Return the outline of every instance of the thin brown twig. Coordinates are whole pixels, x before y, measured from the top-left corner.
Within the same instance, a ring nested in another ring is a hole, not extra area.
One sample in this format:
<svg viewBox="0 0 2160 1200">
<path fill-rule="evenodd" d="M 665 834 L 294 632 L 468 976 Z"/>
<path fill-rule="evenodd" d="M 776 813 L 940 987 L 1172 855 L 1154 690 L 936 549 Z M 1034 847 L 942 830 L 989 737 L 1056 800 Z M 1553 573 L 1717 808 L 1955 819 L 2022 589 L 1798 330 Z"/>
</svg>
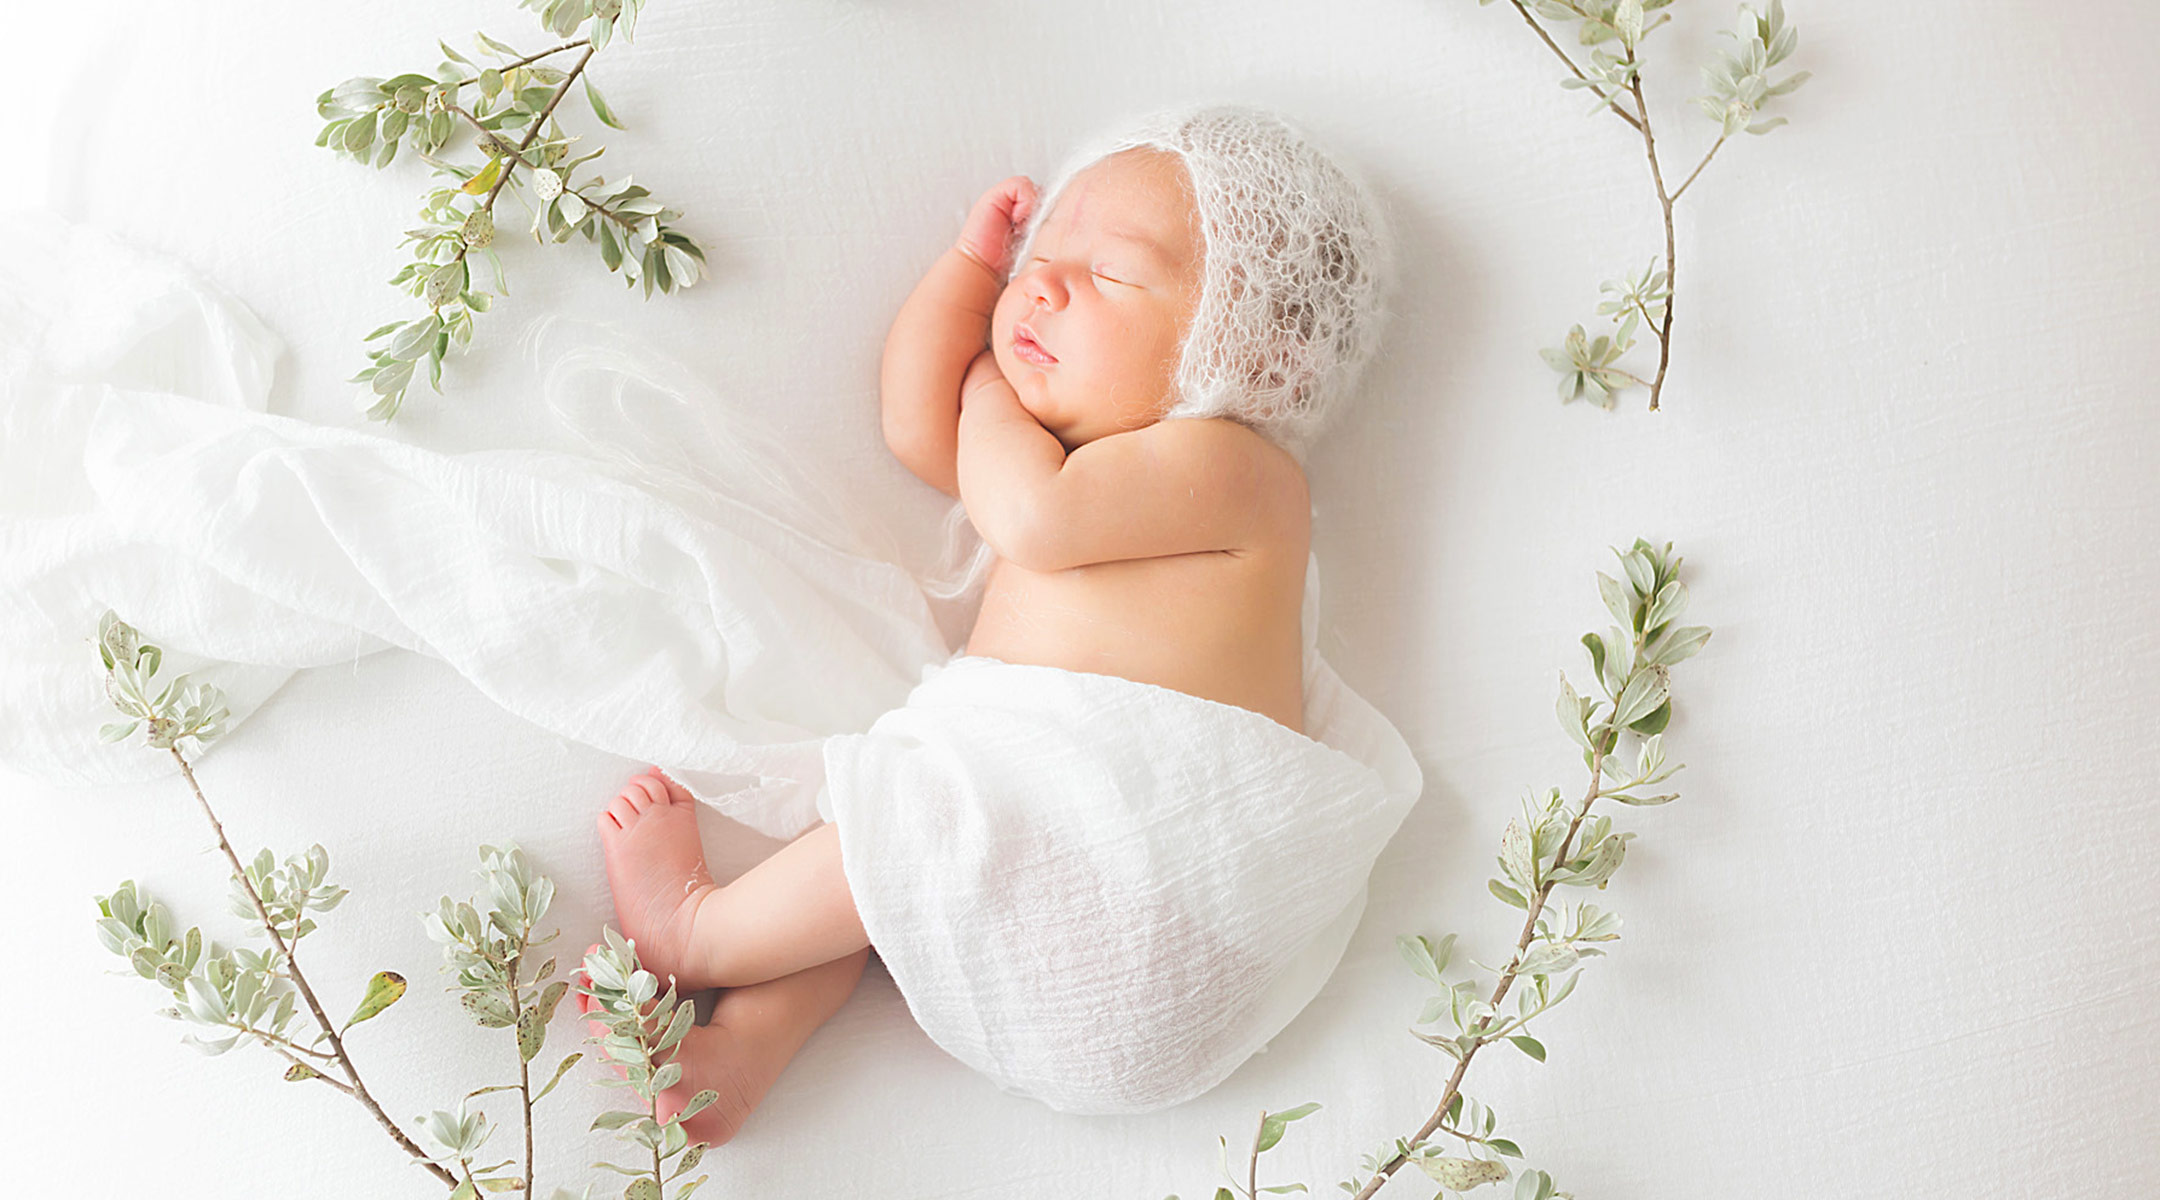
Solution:
<svg viewBox="0 0 2160 1200">
<path fill-rule="evenodd" d="M 1722 132 L 1720 136 L 1703 158 L 1678 188 L 1672 194 L 1673 201 L 1677 202 L 1726 141 L 1729 135 Z"/>
<path fill-rule="evenodd" d="M 1525 923 L 1512 958 L 1487 1003 L 1497 1010 L 1515 979 L 1526 950 L 1535 933 L 1537 919 L 1558 879 L 1550 878 L 1529 897 Z M 1446 1085 L 1435 1113 L 1410 1141 L 1412 1145 L 1420 1144 L 1444 1125 L 1450 1106 L 1454 1103 L 1472 1057 L 1486 1042 L 1482 1035 L 1462 1054 Z M 1601 791 L 1603 779 L 1601 772 L 1606 750 L 1602 739 L 1593 757 L 1589 790 L 1568 829 L 1554 859 L 1556 870 L 1565 860 L 1576 833 Z M 1398 1153 L 1379 1169 L 1352 1200 L 1366 1200 L 1409 1159 Z M 1617 747 L 1619 731 L 1616 727 L 1611 734 L 1612 743 Z"/>
<path fill-rule="evenodd" d="M 627 229 L 635 230 L 639 223 L 628 219 L 604 204 L 583 195 L 580 191 L 565 187 L 566 191 L 580 199 L 590 208 Z M 508 142 L 501 142 L 499 132 L 490 129 L 463 108 L 453 103 L 450 107 L 450 111 L 463 118 L 479 132 L 500 142 L 507 151 Z M 428 159 L 443 166 L 438 160 Z M 484 142 L 483 149 L 487 149 Z"/>
<path fill-rule="evenodd" d="M 568 91 L 571 84 L 583 70 L 596 49 L 588 44 L 584 52 L 567 74 L 543 110 L 536 115 L 526 135 L 517 148 L 516 160 L 523 163 L 522 154 L 537 138 L 549 117 Z M 481 207 L 491 209 L 497 194 L 511 176 L 512 168 L 506 164 L 502 175 L 490 190 Z"/>
<path fill-rule="evenodd" d="M 1590 82 L 1588 77 L 1558 45 L 1543 26 L 1537 22 L 1522 0 L 1509 0 L 1512 5 L 1551 51 L 1558 56 L 1576 78 L 1586 83 Z M 1643 123 L 1608 99 L 1606 107 L 1622 120 L 1639 130 L 1643 129 Z"/>
<path fill-rule="evenodd" d="M 529 1200 L 532 1194 L 534 1175 L 534 1154 L 532 1130 L 532 1103 L 529 1084 L 529 1063 L 520 1040 L 518 1047 L 520 1079 L 519 1086 L 524 1128 L 525 1168 L 522 1191 Z M 509 989 L 513 1005 L 514 1027 L 522 1034 L 522 1007 L 519 997 L 518 972 L 525 950 L 525 936 L 521 935 L 517 952 L 509 961 Z"/>
<path fill-rule="evenodd" d="M 348 1095 L 354 1095 L 353 1089 L 348 1085 L 295 1058 L 283 1048 L 278 1046 L 270 1046 L 273 1051 L 285 1057 L 295 1065 L 303 1068 L 310 1073 L 307 1077 L 319 1080 L 328 1084 Z"/>
<path fill-rule="evenodd" d="M 448 1170 L 428 1160 L 428 1156 L 392 1121 L 369 1093 L 343 1046 L 340 1036 L 303 975 L 293 966 L 293 981 L 331 1044 L 337 1062 L 350 1081 L 352 1093 L 390 1134 L 397 1143 L 444 1183 L 454 1187 L 458 1181 Z M 175 745 L 170 750 L 211 825 L 238 881 L 250 899 L 280 957 L 291 963 L 291 954 L 254 886 L 249 882 L 245 871 L 201 789 L 188 762 Z"/>
<path fill-rule="evenodd" d="M 1639 69 L 1631 74 L 1630 89 L 1642 118 L 1640 128 L 1653 181 L 1661 208 L 1665 236 L 1666 290 L 1664 319 L 1659 332 L 1659 359 L 1657 373 L 1650 385 L 1649 411 L 1657 411 L 1662 387 L 1669 367 L 1670 334 L 1676 303 L 1675 229 L 1673 215 L 1674 197 L 1667 192 L 1656 150 L 1655 141 L 1641 87 Z M 1632 66 L 1636 65 L 1634 50 L 1630 46 L 1626 61 Z"/>
</svg>

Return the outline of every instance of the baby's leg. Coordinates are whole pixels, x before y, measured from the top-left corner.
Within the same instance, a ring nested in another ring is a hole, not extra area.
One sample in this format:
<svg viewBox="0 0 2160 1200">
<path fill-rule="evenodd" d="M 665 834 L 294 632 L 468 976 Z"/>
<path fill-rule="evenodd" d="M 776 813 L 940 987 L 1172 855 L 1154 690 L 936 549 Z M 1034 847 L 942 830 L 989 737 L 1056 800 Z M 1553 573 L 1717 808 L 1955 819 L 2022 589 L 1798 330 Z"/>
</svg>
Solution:
<svg viewBox="0 0 2160 1200">
<path fill-rule="evenodd" d="M 869 944 L 842 873 L 837 828 L 823 823 L 724 887 L 714 884 L 698 841 L 694 797 L 655 770 L 633 778 L 598 820 L 619 923 L 636 944 L 643 966 L 664 978 L 672 974 L 683 991 L 742 986 L 772 980 L 855 953 Z"/>
<path fill-rule="evenodd" d="M 784 977 L 723 992 L 709 1022 L 689 1030 L 674 1059 L 684 1067 L 682 1080 L 659 1095 L 662 1120 L 681 1111 L 698 1092 L 712 1088 L 719 1098 L 683 1124 L 690 1139 L 717 1146 L 729 1141 L 812 1033 L 841 1007 L 857 984 L 871 950 L 866 947 L 841 958 Z M 591 1001 L 581 994 L 576 997 L 580 1012 L 591 1012 Z M 605 1035 L 606 1026 L 594 1022 L 588 1025 L 595 1036 Z"/>
</svg>

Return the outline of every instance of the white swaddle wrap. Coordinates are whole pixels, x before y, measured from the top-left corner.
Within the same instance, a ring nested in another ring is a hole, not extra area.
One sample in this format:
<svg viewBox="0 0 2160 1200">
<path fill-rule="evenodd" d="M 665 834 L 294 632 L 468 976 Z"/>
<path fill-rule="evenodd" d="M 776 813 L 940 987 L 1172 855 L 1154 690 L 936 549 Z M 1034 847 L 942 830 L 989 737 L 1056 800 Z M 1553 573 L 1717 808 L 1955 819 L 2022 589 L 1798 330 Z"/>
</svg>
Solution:
<svg viewBox="0 0 2160 1200">
<path fill-rule="evenodd" d="M 832 737 L 824 747 L 828 791 L 819 808 L 836 820 L 848 882 L 870 937 L 919 1023 L 938 1045 L 1007 1088 L 1069 1113 L 1142 1113 L 1182 1102 L 1217 1085 L 1302 1011 L 1334 969 L 1363 910 L 1369 868 L 1420 795 L 1421 771 L 1394 728 L 1340 680 L 1307 639 L 1304 735 L 1255 712 L 1124 678 L 969 656 L 929 668 L 904 707 L 881 716 L 867 733 Z M 1316 609 L 1308 589 L 1307 628 Z"/>
<path fill-rule="evenodd" d="M 296 670 L 395 646 L 442 659 L 508 711 L 584 744 L 667 767 L 703 801 L 771 836 L 792 837 L 831 814 L 862 920 L 911 1009 L 936 1041 L 1007 1089 L 1074 1112 L 1144 1111 L 1208 1090 L 1288 1023 L 1330 975 L 1362 910 L 1371 864 L 1418 796 L 1422 779 L 1402 738 L 1317 655 L 1317 560 L 1309 560 L 1305 617 L 1307 737 L 1249 711 L 1122 679 L 966 657 L 953 661 L 938 606 L 979 602 L 985 556 L 963 524 L 925 582 L 883 555 L 815 481 L 776 461 L 752 414 L 667 371 L 619 331 L 552 324 L 540 391 L 595 452 L 433 453 L 372 432 L 318 426 L 265 413 L 279 342 L 245 308 L 188 272 L 79 226 L 31 215 L 0 228 L 0 678 L 0 763 L 40 778 L 93 783 L 171 771 L 168 758 L 99 747 L 94 730 L 110 718 L 91 634 L 109 606 L 167 649 L 168 673 L 201 665 L 241 722 Z"/>
</svg>

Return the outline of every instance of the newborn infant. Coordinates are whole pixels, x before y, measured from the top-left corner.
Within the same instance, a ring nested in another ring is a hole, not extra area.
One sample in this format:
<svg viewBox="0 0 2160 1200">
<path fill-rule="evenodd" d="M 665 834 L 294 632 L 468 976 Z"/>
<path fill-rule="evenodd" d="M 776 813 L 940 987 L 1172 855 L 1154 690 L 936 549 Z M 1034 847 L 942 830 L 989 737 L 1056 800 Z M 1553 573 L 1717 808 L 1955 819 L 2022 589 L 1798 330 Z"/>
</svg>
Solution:
<svg viewBox="0 0 2160 1200">
<path fill-rule="evenodd" d="M 998 554 L 965 654 L 1127 677 L 1261 712 L 1295 730 L 1302 726 L 1300 614 L 1309 540 L 1310 504 L 1300 463 L 1254 428 L 1227 417 L 1169 421 L 1178 359 L 1201 295 L 1206 245 L 1188 174 L 1177 154 L 1144 145 L 1112 154 L 1079 172 L 1056 199 L 1007 280 L 1012 227 L 1027 221 L 1039 199 L 1025 176 L 998 183 L 976 203 L 960 241 L 936 264 L 901 311 L 888 340 L 883 376 L 884 432 L 895 454 L 927 483 L 960 497 L 975 528 Z"/>
<path fill-rule="evenodd" d="M 1306 732 L 1304 604 L 1312 512 L 1301 460 L 1371 354 L 1384 245 L 1371 204 L 1354 183 L 1281 121 L 1249 109 L 1211 108 L 1167 114 L 1082 151 L 1046 195 L 1021 175 L 992 186 L 972 207 L 962 232 L 905 301 L 887 337 L 881 373 L 883 434 L 896 457 L 925 482 L 957 498 L 996 558 L 962 659 L 1033 665 L 1136 681 L 1260 714 L 1299 735 Z M 714 1016 L 684 1041 L 682 1081 L 662 1095 L 668 1113 L 708 1087 L 720 1096 L 686 1125 L 694 1140 L 727 1141 L 799 1047 L 851 992 L 871 947 L 842 865 L 837 823 L 822 822 L 725 887 L 716 886 L 702 857 L 691 794 L 656 769 L 632 779 L 599 820 L 617 916 L 648 968 L 686 992 L 723 987 Z"/>
</svg>

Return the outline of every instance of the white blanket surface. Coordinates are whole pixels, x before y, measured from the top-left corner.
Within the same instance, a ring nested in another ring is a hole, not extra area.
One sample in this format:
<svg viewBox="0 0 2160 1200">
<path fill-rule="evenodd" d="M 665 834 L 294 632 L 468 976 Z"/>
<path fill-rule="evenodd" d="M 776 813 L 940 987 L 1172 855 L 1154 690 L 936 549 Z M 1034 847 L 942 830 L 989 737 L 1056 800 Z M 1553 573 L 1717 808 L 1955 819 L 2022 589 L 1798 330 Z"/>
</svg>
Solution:
<svg viewBox="0 0 2160 1200">
<path fill-rule="evenodd" d="M 1108 676 L 964 657 L 951 665 L 938 602 L 980 603 L 981 541 L 962 538 L 929 585 L 877 556 L 812 477 L 754 457 L 783 452 L 750 413 L 690 389 L 650 351 L 610 359 L 572 328 L 550 328 L 549 404 L 596 452 L 432 452 L 368 432 L 316 426 L 262 412 L 276 341 L 235 300 L 84 228 L 52 222 L 17 256 L 11 294 L 43 299 L 0 347 L 12 384 L 0 408 L 10 478 L 40 479 L 50 464 L 82 464 L 77 489 L 39 486 L 36 517 L 0 524 L 0 641 L 15 669 L 0 687 L 0 763 L 54 780 L 108 779 L 173 767 L 164 757 L 102 753 L 92 740 L 105 704 L 85 635 L 111 606 L 183 663 L 204 658 L 242 720 L 294 671 L 394 645 L 443 660 L 507 710 L 580 743 L 666 766 L 704 802 L 771 837 L 790 838 L 816 823 L 825 784 L 858 910 L 910 1007 L 938 1044 L 1010 1090 L 1072 1112 L 1152 1111 L 1215 1086 L 1290 1021 L 1327 981 L 1362 910 L 1370 867 L 1421 792 L 1418 767 L 1396 729 L 1342 683 L 1317 652 L 1317 560 L 1310 560 L 1303 618 L 1309 738 L 1248 710 Z M 116 278 L 141 303 L 76 320 Z M 652 427 L 688 414 L 689 434 L 662 439 Z M 675 463 L 632 460 L 631 445 L 675 456 Z"/>
</svg>

